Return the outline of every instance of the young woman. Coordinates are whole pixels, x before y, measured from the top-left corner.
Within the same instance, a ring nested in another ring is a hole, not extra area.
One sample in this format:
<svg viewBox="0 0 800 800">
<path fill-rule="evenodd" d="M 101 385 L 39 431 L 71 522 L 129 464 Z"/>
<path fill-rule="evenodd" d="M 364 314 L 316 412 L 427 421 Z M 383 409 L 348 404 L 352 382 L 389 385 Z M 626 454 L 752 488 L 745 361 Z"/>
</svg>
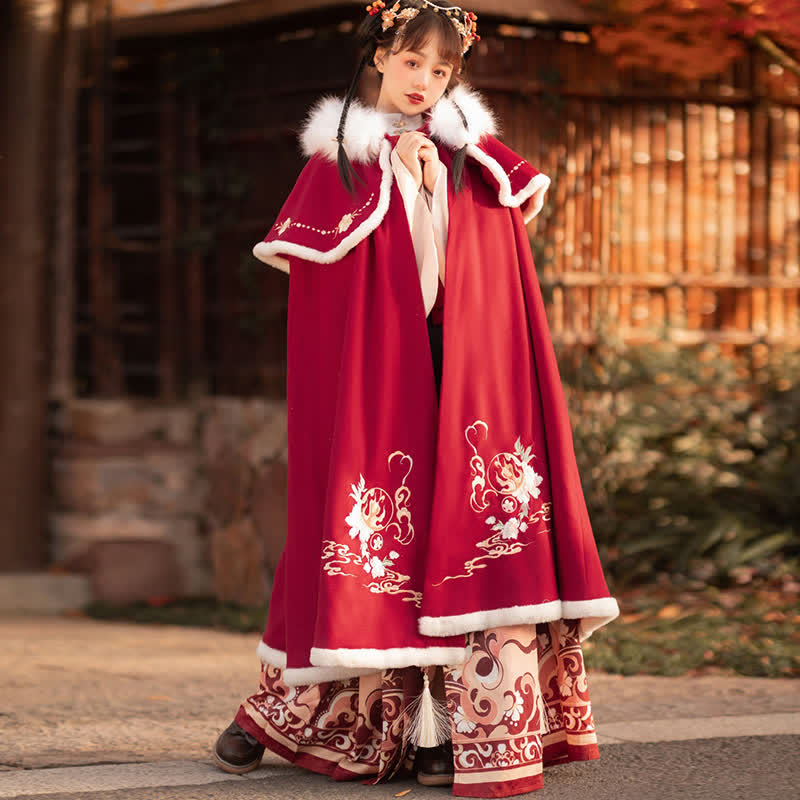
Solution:
<svg viewBox="0 0 800 800">
<path fill-rule="evenodd" d="M 458 80 L 478 36 L 475 14 L 441 0 L 372 2 L 358 34 L 363 56 L 346 97 L 324 96 L 313 106 L 299 136 L 307 162 L 265 240 L 254 247 L 257 258 L 290 274 L 287 389 L 289 454 L 287 542 L 276 572 L 266 630 L 257 650 L 262 664 L 259 692 L 245 699 L 213 750 L 220 768 L 241 773 L 258 767 L 266 747 L 297 765 L 341 779 L 375 783 L 415 771 L 420 782 L 453 784 L 453 795 L 510 796 L 541 788 L 544 764 L 599 758 L 580 643 L 620 612 L 604 580 L 578 476 L 569 419 L 525 226 L 542 207 L 549 179 L 500 141 L 496 117 L 480 94 Z M 364 67 L 374 66 L 381 82 L 377 104 L 369 108 L 353 96 Z"/>
</svg>

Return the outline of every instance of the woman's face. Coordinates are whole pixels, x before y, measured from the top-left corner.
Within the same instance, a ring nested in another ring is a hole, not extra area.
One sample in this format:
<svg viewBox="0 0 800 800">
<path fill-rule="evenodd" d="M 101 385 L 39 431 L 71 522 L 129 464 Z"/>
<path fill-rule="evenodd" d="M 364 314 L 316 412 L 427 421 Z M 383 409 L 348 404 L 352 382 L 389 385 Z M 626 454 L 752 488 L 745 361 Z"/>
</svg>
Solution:
<svg viewBox="0 0 800 800">
<path fill-rule="evenodd" d="M 438 37 L 434 35 L 423 46 L 420 51 L 404 49 L 396 53 L 385 47 L 380 47 L 376 50 L 375 59 L 376 67 L 383 75 L 379 97 L 375 107 L 379 110 L 390 112 L 400 112 L 415 115 L 430 108 L 441 97 L 448 85 L 453 69 L 452 63 L 442 61 L 438 49 Z M 408 95 L 418 95 L 423 99 L 419 102 L 414 102 Z"/>
</svg>

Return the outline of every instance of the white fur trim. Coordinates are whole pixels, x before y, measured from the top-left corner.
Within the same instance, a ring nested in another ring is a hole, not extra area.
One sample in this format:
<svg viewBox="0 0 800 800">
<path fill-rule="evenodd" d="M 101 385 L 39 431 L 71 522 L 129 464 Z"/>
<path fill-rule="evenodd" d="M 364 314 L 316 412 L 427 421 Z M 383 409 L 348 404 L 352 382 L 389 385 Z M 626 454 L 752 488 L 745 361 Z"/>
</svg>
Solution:
<svg viewBox="0 0 800 800">
<path fill-rule="evenodd" d="M 550 178 L 540 173 L 531 180 L 525 190 L 533 187 L 532 193 L 520 206 L 523 216 L 523 220 L 525 224 L 529 223 L 542 209 L 544 201 L 544 197 L 550 185 Z"/>
<path fill-rule="evenodd" d="M 374 108 L 363 104 L 358 98 L 354 97 L 351 101 L 345 122 L 343 141 L 344 148 L 351 161 L 368 163 L 374 161 L 379 152 L 381 143 L 390 127 L 390 121 Z M 310 157 L 317 152 L 333 162 L 337 162 L 338 148 L 337 133 L 345 98 L 332 95 L 325 95 L 313 104 L 303 124 L 299 138 L 303 155 Z"/>
<path fill-rule="evenodd" d="M 616 618 L 620 612 L 616 599 L 609 597 L 583 601 L 562 601 L 562 617 L 566 619 L 580 619 L 579 632 L 580 642 L 589 638 L 594 631 Z"/>
<path fill-rule="evenodd" d="M 288 274 L 290 273 L 290 268 L 288 259 L 280 256 L 274 252 L 274 248 L 270 248 L 266 242 L 262 241 L 255 245 L 252 252 L 260 260 Z"/>
<path fill-rule="evenodd" d="M 499 124 L 494 112 L 479 92 L 466 84 L 462 83 L 453 88 L 447 95 L 443 95 L 431 108 L 431 116 L 429 124 L 430 135 L 452 149 L 459 149 L 465 145 L 477 144 L 484 135 L 488 134 L 499 137 Z M 462 110 L 467 121 L 468 129 L 465 128 L 456 106 Z"/>
<path fill-rule="evenodd" d="M 558 619 L 572 619 L 581 618 L 581 640 L 589 637 L 592 631 L 613 620 L 620 612 L 615 598 L 608 597 L 583 601 L 566 601 L 556 600 L 540 604 L 502 608 L 445 617 L 435 617 L 425 616 L 418 618 L 419 633 L 429 636 L 449 636 L 503 626 L 554 621 Z"/>
<path fill-rule="evenodd" d="M 522 624 L 529 624 L 559 619 L 561 615 L 561 600 L 556 600 L 547 603 L 525 606 L 516 606 L 500 609 L 495 609 L 445 617 L 420 617 L 418 621 L 418 629 L 421 634 L 429 636 L 445 636 L 471 632 L 505 625 Z"/>
<path fill-rule="evenodd" d="M 311 648 L 310 659 L 312 664 L 322 666 L 368 667 L 376 669 L 399 668 L 409 666 L 424 666 L 428 665 L 464 663 L 466 659 L 466 647 L 431 647 L 427 648 L 352 649 L 331 649 Z"/>
<path fill-rule="evenodd" d="M 429 128 L 431 137 L 454 149 L 458 149 L 467 144 L 477 144 L 484 134 L 499 135 L 499 125 L 494 112 L 481 93 L 466 84 L 459 84 L 431 106 Z M 343 146 L 351 162 L 371 163 L 378 156 L 384 136 L 391 131 L 391 122 L 382 112 L 354 97 L 350 103 L 343 133 Z M 308 158 L 317 153 L 336 163 L 338 152 L 337 134 L 345 97 L 325 94 L 313 104 L 302 124 L 299 139 L 302 153 Z M 468 125 L 466 130 L 455 104 L 462 109 Z"/>
<path fill-rule="evenodd" d="M 379 162 L 382 170 L 382 176 L 378 201 L 374 211 L 357 227 L 333 248 L 325 251 L 291 242 L 284 242 L 277 238 L 269 242 L 261 241 L 253 247 L 253 254 L 263 262 L 289 273 L 289 261 L 279 257 L 279 253 L 319 263 L 332 263 L 338 261 L 352 248 L 374 231 L 383 219 L 389 207 L 391 188 L 394 177 L 391 165 L 391 143 L 385 138 L 381 146 Z M 287 262 L 285 267 L 278 262 Z"/>
<path fill-rule="evenodd" d="M 259 642 L 256 653 L 263 664 L 269 664 L 283 669 L 286 667 L 287 659 L 286 653 L 269 647 L 263 640 Z"/>
<path fill-rule="evenodd" d="M 324 667 L 286 668 L 287 656 L 285 652 L 270 647 L 261 640 L 257 648 L 257 654 L 262 664 L 267 664 L 282 669 L 281 679 L 289 686 L 306 685 L 319 682 L 344 679 L 374 672 L 374 669 L 359 669 L 336 667 Z"/>
<path fill-rule="evenodd" d="M 542 173 L 536 175 L 520 190 L 516 194 L 512 194 L 509 177 L 497 161 L 475 145 L 469 144 L 466 152 L 477 161 L 487 167 L 499 184 L 498 198 L 500 203 L 508 207 L 518 207 L 533 195 L 532 207 L 526 209 L 525 222 L 529 222 L 542 208 L 544 195 L 551 182 L 550 178 Z"/>
<path fill-rule="evenodd" d="M 303 668 L 290 668 L 283 671 L 281 678 L 288 686 L 297 686 L 330 681 L 346 680 L 350 678 L 374 673 L 379 670 L 371 669 L 358 669 L 338 667 L 312 667 Z"/>
</svg>

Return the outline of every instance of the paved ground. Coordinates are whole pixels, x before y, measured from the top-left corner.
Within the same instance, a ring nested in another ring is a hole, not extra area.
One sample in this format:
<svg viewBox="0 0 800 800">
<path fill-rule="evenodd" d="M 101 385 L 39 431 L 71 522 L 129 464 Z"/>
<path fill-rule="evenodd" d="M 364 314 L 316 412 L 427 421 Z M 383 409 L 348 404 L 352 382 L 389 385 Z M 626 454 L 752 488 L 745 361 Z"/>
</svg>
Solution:
<svg viewBox="0 0 800 800">
<path fill-rule="evenodd" d="M 379 786 L 332 782 L 267 757 L 259 770 L 242 777 L 227 775 L 211 764 L 209 752 L 219 732 L 230 722 L 241 699 L 258 689 L 257 636 L 169 626 L 147 626 L 69 618 L 0 618 L 0 798 L 70 798 L 150 800 L 224 798 L 387 798 L 409 788 L 408 798 L 450 795 L 449 789 L 426 789 L 411 781 Z M 711 676 L 691 678 L 620 677 L 589 672 L 589 686 L 601 748 L 600 761 L 551 767 L 545 771 L 545 789 L 534 795 L 539 798 L 613 800 L 734 797 L 795 796 L 800 782 L 800 691 L 793 680 Z"/>
</svg>

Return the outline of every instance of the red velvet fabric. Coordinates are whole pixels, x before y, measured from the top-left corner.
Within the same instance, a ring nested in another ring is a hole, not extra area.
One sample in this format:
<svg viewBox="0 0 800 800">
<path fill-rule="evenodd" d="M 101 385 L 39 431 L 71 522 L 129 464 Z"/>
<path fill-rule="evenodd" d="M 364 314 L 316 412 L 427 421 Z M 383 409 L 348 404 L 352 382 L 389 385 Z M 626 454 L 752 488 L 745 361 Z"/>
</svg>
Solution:
<svg viewBox="0 0 800 800">
<path fill-rule="evenodd" d="M 353 165 L 365 183 L 354 198 L 344 191 L 334 163 L 317 154 L 309 160 L 265 241 L 290 243 L 280 252 L 290 262 L 287 391 L 289 452 L 287 541 L 276 572 L 264 643 L 287 654 L 288 668 L 312 666 L 311 648 L 337 654 L 346 665 L 351 651 L 384 652 L 386 666 L 394 666 L 390 651 L 464 645 L 464 632 L 490 627 L 482 615 L 494 612 L 493 625 L 562 618 L 557 601 L 611 600 L 596 549 L 575 460 L 569 418 L 526 229 L 520 209 L 501 204 L 502 172 L 513 194 L 525 188 L 539 171 L 492 136 L 484 136 L 478 146 L 490 159 L 491 168 L 468 155 L 458 198 L 448 183 L 449 226 L 446 247 L 447 304 L 443 304 L 443 374 L 439 407 L 415 256 L 400 191 L 391 183 L 388 208 L 375 229 L 358 239 L 358 225 L 369 227 L 388 177 L 380 162 Z M 420 617 L 447 622 L 446 637 L 420 633 Z M 450 170 L 453 153 L 438 143 L 440 159 Z M 327 264 L 322 261 L 338 246 L 338 258 Z"/>
</svg>

